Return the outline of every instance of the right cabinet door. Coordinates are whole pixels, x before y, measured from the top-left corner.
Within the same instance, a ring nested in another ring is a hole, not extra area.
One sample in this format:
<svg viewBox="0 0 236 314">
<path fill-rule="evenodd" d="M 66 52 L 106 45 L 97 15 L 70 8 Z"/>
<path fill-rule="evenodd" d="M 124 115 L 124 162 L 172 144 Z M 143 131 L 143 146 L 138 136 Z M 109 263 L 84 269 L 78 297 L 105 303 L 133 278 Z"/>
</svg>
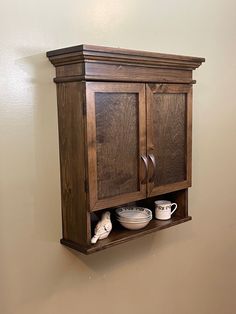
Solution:
<svg viewBox="0 0 236 314">
<path fill-rule="evenodd" d="M 148 196 L 153 196 L 162 194 L 177 190 L 183 189 L 191 186 L 191 150 L 192 116 L 192 86 L 183 84 L 146 84 L 147 100 L 147 151 L 149 163 L 149 169 Z"/>
</svg>

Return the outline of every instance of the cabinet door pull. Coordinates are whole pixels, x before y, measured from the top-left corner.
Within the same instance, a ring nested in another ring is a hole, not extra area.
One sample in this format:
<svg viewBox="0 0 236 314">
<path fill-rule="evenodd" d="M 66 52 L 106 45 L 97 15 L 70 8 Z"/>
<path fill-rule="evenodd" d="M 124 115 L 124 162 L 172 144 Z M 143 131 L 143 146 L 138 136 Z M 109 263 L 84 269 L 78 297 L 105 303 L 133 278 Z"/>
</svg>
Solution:
<svg viewBox="0 0 236 314">
<path fill-rule="evenodd" d="M 152 163 L 152 168 L 153 166 L 152 173 L 152 174 L 150 178 L 149 177 L 149 182 L 154 182 L 155 177 L 156 173 L 156 165 L 155 156 L 153 154 L 149 154 L 148 156 Z"/>
<path fill-rule="evenodd" d="M 142 155 L 141 158 L 144 163 L 145 167 L 145 172 L 143 180 L 142 178 L 141 180 L 141 184 L 145 184 L 147 183 L 148 171 L 148 160 L 146 156 Z"/>
</svg>

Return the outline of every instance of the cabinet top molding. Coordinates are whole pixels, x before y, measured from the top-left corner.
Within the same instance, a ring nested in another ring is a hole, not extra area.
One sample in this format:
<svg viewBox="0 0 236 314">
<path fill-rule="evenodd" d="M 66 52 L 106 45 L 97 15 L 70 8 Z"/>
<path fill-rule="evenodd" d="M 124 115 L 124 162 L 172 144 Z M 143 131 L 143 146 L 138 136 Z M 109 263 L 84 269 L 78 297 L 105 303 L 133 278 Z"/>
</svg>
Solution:
<svg viewBox="0 0 236 314">
<path fill-rule="evenodd" d="M 189 72 L 199 67 L 206 59 L 197 57 L 151 52 L 117 48 L 106 47 L 91 45 L 85 45 L 81 45 L 59 49 L 47 52 L 47 56 L 52 64 L 57 68 L 56 82 L 80 80 L 108 80 L 123 81 L 127 80 L 132 81 L 148 81 L 152 82 L 156 81 L 184 83 L 192 83 Z M 172 71 L 172 78 L 167 76 L 156 69 L 162 69 Z M 183 71 L 182 75 L 176 75 L 175 71 L 179 71 Z M 179 76 L 178 80 L 172 79 Z M 146 80 L 144 77 L 147 73 Z M 130 80 L 133 75 L 134 77 Z"/>
</svg>

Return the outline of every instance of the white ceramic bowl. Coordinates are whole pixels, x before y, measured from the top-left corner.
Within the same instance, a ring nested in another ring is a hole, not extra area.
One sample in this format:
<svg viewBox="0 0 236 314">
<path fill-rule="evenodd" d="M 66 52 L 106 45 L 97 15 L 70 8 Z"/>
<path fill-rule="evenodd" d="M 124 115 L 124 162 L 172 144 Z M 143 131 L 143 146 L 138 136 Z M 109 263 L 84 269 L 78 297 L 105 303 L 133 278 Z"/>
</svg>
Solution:
<svg viewBox="0 0 236 314">
<path fill-rule="evenodd" d="M 140 207 L 121 207 L 123 208 L 118 208 L 116 209 L 116 213 L 117 219 L 121 225 L 127 229 L 132 230 L 138 230 L 143 228 L 146 227 L 152 218 L 152 211 L 146 208 Z"/>
<path fill-rule="evenodd" d="M 126 222 L 118 220 L 121 225 L 127 229 L 132 230 L 138 230 L 143 228 L 147 226 L 150 221 L 151 220 L 147 220 L 146 222 L 138 222 L 140 223 L 134 222 L 136 223 L 132 222 L 127 222 L 126 220 Z"/>
</svg>

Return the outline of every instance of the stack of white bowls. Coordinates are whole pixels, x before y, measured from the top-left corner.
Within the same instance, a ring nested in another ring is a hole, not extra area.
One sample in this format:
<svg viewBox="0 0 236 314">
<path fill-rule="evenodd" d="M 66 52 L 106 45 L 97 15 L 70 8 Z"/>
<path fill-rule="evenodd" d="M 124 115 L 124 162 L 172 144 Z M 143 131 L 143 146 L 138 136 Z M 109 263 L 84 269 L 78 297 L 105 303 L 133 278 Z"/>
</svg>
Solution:
<svg viewBox="0 0 236 314">
<path fill-rule="evenodd" d="M 149 209 L 141 207 L 122 207 L 116 209 L 116 217 L 120 224 L 124 227 L 131 230 L 137 230 L 146 227 L 152 218 L 152 211 Z"/>
</svg>

